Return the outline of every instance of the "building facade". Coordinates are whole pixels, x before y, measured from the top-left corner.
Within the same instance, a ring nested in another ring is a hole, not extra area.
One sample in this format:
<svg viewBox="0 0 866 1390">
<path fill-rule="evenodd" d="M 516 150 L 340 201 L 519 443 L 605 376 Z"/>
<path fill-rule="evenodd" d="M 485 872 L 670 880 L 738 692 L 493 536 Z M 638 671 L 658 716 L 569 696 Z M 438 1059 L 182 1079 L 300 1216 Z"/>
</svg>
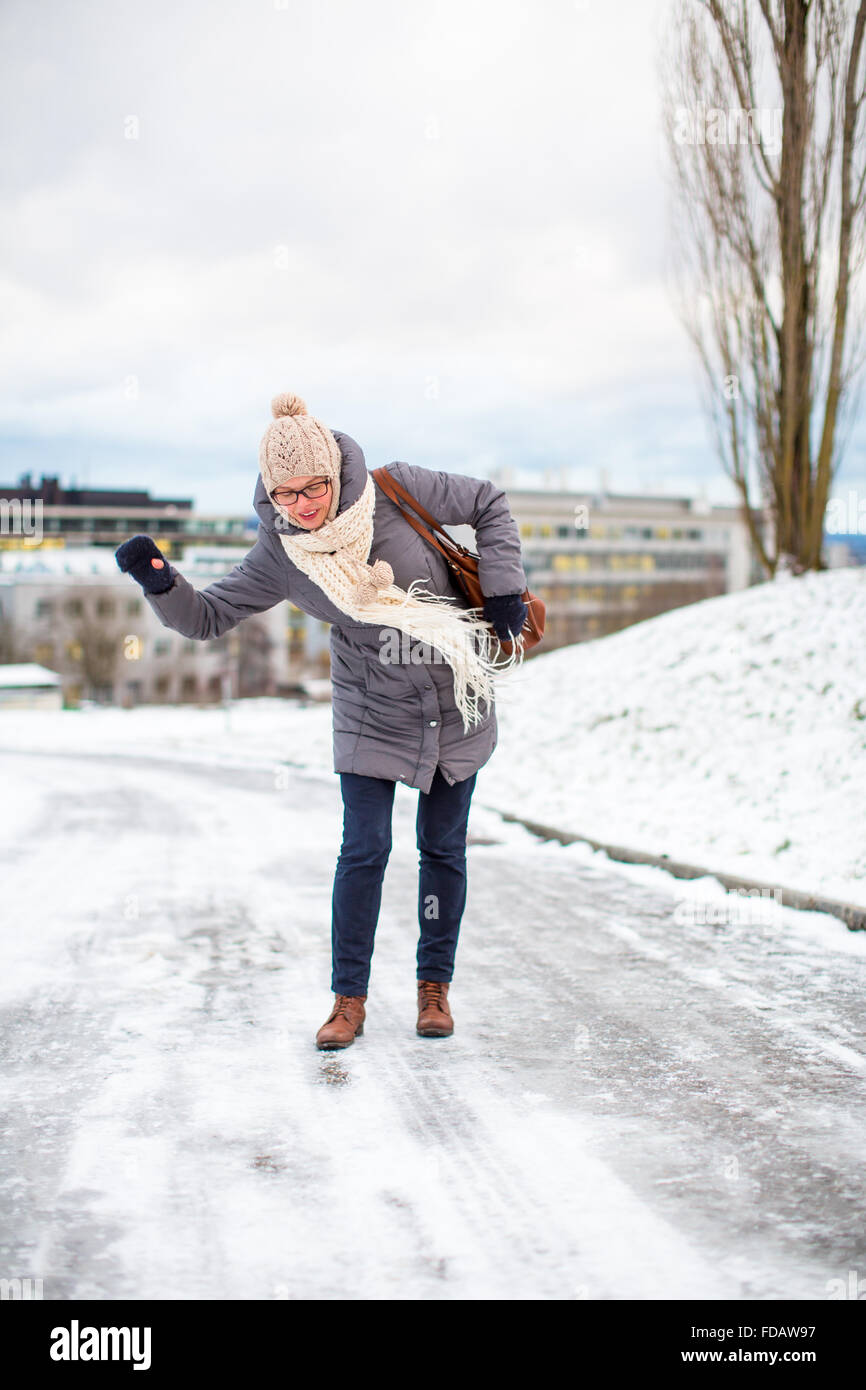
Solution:
<svg viewBox="0 0 866 1390">
<path fill-rule="evenodd" d="M 600 636 L 669 609 L 761 582 L 763 575 L 738 508 L 713 506 L 699 499 L 583 493 L 551 490 L 508 490 L 509 502 L 520 531 L 528 586 L 544 600 L 547 611 L 546 635 L 540 651 Z"/>
<path fill-rule="evenodd" d="M 0 485 L 0 500 L 5 510 L 0 516 L 0 549 L 19 549 L 23 540 L 14 521 L 23 514 L 39 516 L 40 547 L 46 550 L 78 546 L 103 546 L 115 549 L 134 534 L 150 534 L 164 554 L 173 559 L 185 554 L 185 548 L 199 545 L 235 547 L 254 544 L 258 520 L 251 511 L 249 517 L 194 512 L 192 499 L 158 499 L 141 490 L 63 488 L 57 478 L 44 476 L 36 485 L 26 473 L 13 485 Z"/>
<path fill-rule="evenodd" d="M 303 689 L 306 678 L 327 675 L 329 664 L 329 629 L 285 603 L 247 619 L 220 638 L 204 642 L 187 638 L 163 626 L 129 576 L 121 574 L 109 550 L 82 548 L 61 553 L 7 552 L 0 558 L 0 663 L 34 662 L 60 674 L 65 704 L 74 706 L 84 699 L 130 707 L 142 703 L 215 703 L 227 698 L 289 694 Z M 205 588 L 248 552 L 193 552 L 182 569 L 195 588 Z"/>
</svg>

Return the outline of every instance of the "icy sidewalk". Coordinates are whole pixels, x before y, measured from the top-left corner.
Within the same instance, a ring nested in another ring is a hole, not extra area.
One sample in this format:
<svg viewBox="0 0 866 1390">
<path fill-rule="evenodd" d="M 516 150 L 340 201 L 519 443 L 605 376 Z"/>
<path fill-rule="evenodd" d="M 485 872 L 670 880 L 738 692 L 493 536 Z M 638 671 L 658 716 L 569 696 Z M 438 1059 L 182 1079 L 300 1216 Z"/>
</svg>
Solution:
<svg viewBox="0 0 866 1390">
<path fill-rule="evenodd" d="M 3 1068 L 2 1269 L 6 1277 L 42 1277 L 46 1298 L 827 1298 L 828 1282 L 866 1268 L 861 1140 L 866 1102 L 861 1020 L 866 942 L 831 919 L 785 911 L 773 926 L 701 925 L 701 911 L 680 912 L 678 894 L 721 891 L 677 882 L 654 870 L 617 869 L 580 847 L 541 846 L 519 828 L 473 811 L 470 852 L 470 889 L 453 993 L 457 1031 L 450 1041 L 421 1040 L 413 1034 L 417 872 L 413 793 L 399 787 L 365 1035 L 346 1053 L 318 1054 L 312 1039 L 329 1006 L 329 898 L 342 812 L 334 776 L 62 755 L 0 757 L 4 782 Z"/>
</svg>

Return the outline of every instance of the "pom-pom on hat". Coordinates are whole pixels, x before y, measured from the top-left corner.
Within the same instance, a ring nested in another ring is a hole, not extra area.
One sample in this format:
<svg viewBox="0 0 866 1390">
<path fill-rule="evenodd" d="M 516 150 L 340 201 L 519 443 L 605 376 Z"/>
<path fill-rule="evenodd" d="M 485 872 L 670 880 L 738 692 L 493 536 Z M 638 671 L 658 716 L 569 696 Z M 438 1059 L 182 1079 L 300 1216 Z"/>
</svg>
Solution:
<svg viewBox="0 0 866 1390">
<path fill-rule="evenodd" d="M 306 403 L 298 396 L 287 391 L 274 397 L 270 405 L 274 419 L 262 438 L 259 451 L 260 472 L 270 497 L 277 486 L 290 485 L 290 478 L 319 475 L 331 478 L 331 500 L 326 520 L 330 521 L 336 516 L 339 503 L 342 456 L 338 443 L 326 426 L 308 413 Z M 274 506 L 289 521 L 287 510 L 274 501 Z"/>
</svg>

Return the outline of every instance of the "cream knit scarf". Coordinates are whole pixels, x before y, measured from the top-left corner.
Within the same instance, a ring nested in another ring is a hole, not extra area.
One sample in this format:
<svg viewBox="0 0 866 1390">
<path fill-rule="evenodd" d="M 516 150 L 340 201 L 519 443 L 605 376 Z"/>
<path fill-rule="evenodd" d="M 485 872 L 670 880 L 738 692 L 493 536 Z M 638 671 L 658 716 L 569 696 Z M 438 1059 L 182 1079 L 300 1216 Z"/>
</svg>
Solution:
<svg viewBox="0 0 866 1390">
<path fill-rule="evenodd" d="M 373 535 L 375 484 L 369 473 L 363 493 L 355 503 L 313 532 L 289 535 L 276 529 L 289 560 L 317 584 L 340 610 L 356 621 L 402 631 L 439 652 L 453 670 L 456 703 L 462 715 L 465 734 L 486 718 L 494 703 L 494 676 L 523 663 L 523 642 L 513 642 L 511 656 L 499 662 L 492 660 L 498 641 L 480 608 L 455 607 L 457 601 L 416 587 L 422 581 L 414 580 L 407 591 L 394 584 L 393 568 L 384 559 L 368 564 Z"/>
</svg>

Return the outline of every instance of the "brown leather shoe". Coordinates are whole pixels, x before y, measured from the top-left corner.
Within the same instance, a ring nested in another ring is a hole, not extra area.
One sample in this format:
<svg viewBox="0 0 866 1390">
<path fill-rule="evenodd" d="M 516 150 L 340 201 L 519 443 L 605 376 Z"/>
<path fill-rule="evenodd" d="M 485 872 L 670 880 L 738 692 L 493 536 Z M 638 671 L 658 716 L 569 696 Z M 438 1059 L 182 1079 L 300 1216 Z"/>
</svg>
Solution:
<svg viewBox="0 0 866 1390">
<path fill-rule="evenodd" d="M 363 1034 L 365 1011 L 364 1004 L 367 996 L 356 997 L 352 996 L 336 995 L 334 1008 L 325 1023 L 318 1031 L 316 1037 L 316 1046 L 321 1050 L 329 1050 L 348 1047 L 354 1042 L 355 1038 Z"/>
<path fill-rule="evenodd" d="M 454 1024 L 447 998 L 449 983 L 418 980 L 418 1015 L 416 1030 L 419 1035 L 429 1037 L 446 1037 L 453 1033 Z"/>
</svg>

